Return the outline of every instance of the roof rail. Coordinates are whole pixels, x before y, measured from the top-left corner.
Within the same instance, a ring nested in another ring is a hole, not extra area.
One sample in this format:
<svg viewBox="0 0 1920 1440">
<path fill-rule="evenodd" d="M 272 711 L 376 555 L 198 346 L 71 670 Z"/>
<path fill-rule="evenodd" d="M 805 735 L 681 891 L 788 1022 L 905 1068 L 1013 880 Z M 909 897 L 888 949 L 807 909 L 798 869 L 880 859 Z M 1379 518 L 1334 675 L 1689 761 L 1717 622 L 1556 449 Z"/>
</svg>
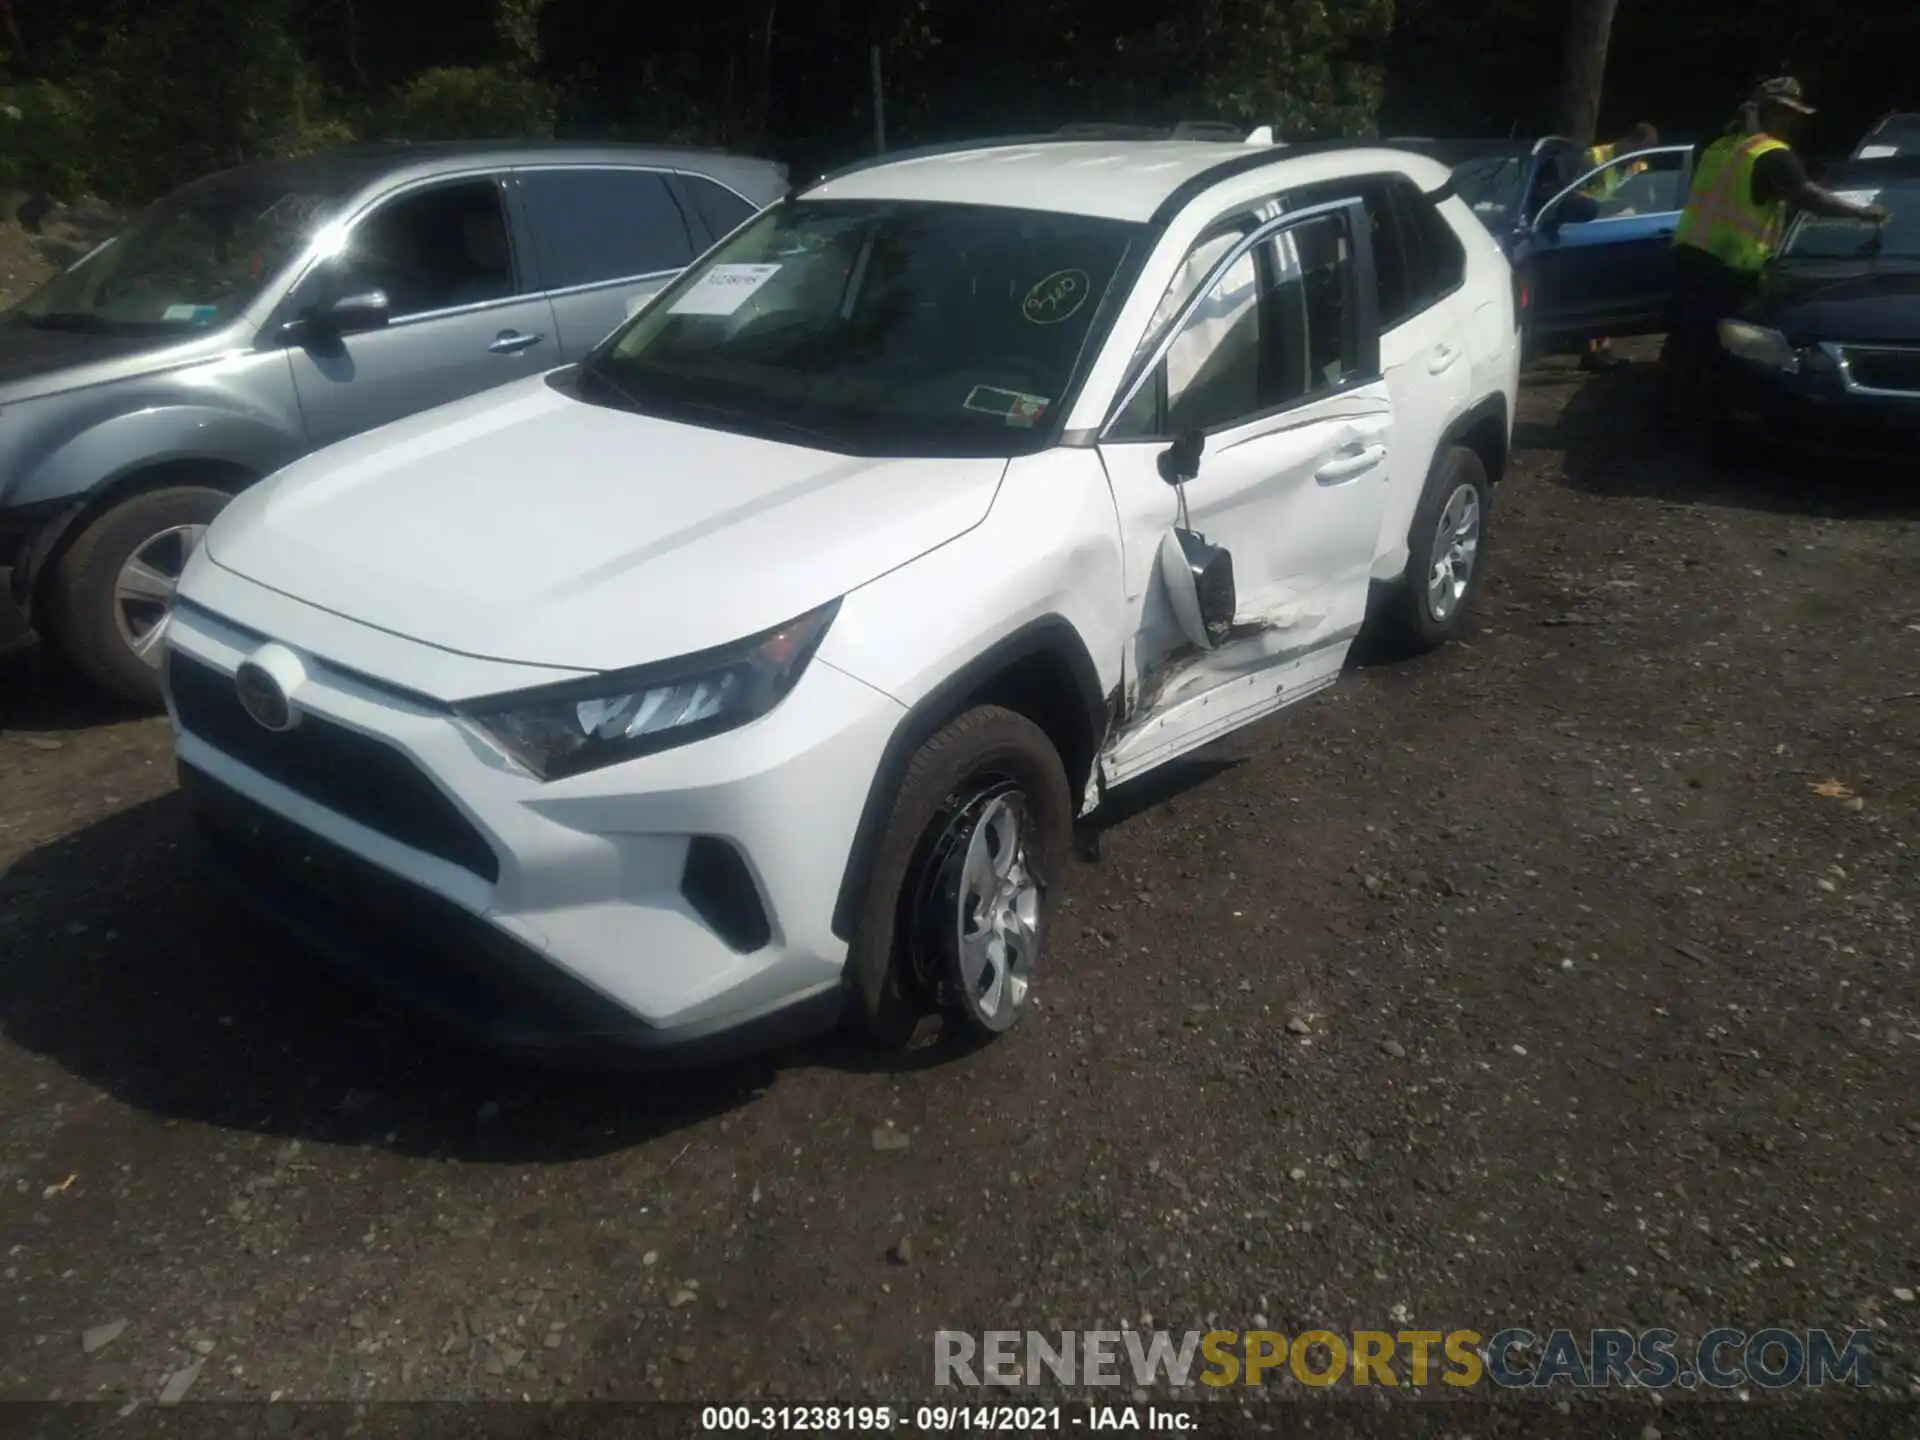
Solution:
<svg viewBox="0 0 1920 1440">
<path fill-rule="evenodd" d="M 1172 138 L 1183 139 L 1215 139 L 1238 143 L 1246 137 L 1245 127 L 1227 122 L 1217 121 L 1187 121 L 1178 123 L 1173 127 Z"/>
<path fill-rule="evenodd" d="M 1245 133 L 1243 127 L 1226 121 L 1181 121 L 1170 126 L 1122 122 L 1077 122 L 1062 126 L 1054 135 L 1066 139 L 1176 139 L 1241 141 Z"/>
<path fill-rule="evenodd" d="M 985 137 L 891 151 L 854 161 L 818 176 L 807 189 L 856 173 L 901 161 L 932 158 L 994 148 L 1105 139 L 1163 140 L 1168 139 L 1219 140 L 1255 143 L 1240 127 L 1225 122 L 1197 121 L 1168 126 L 1151 126 L 1118 122 L 1088 122 L 1069 124 L 1053 132 Z"/>
<path fill-rule="evenodd" d="M 1164 223 L 1167 215 L 1207 188 L 1245 170 L 1289 158 L 1360 148 L 1377 148 L 1387 143 L 1378 140 L 1328 139 L 1255 146 L 1252 137 L 1246 137 L 1248 154 L 1226 157 L 1185 181 L 1163 204 L 1153 223 Z M 1000 147 L 1068 143 L 1089 138 L 1083 130 L 1077 133 L 1069 126 L 1067 133 L 1007 136 L 919 147 L 872 156 L 825 173 L 805 187 L 794 187 L 789 197 L 850 175 L 899 161 L 938 157 Z M 1280 155 L 1267 154 L 1268 149 L 1282 151 Z M 1234 131 L 1235 140 L 1243 139 L 1240 131 Z"/>
<path fill-rule="evenodd" d="M 923 159 L 1001 147 L 1054 143 L 1087 137 L 1049 133 L 1012 135 L 943 143 L 885 152 L 858 160 L 824 173 L 809 184 L 810 188 L 874 168 L 903 161 Z"/>
</svg>

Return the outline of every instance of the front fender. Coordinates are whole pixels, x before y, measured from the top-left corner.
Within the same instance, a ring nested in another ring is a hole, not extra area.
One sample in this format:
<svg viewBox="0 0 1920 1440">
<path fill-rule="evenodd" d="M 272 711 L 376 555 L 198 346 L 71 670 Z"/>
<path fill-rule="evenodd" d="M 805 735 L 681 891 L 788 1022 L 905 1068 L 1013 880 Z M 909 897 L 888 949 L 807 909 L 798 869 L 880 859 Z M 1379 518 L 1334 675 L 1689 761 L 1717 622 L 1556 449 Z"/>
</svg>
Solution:
<svg viewBox="0 0 1920 1440">
<path fill-rule="evenodd" d="M 260 417 L 209 404 L 172 404 L 122 413 L 85 426 L 57 440 L 16 475 L 7 497 L 10 506 L 24 507 L 89 496 L 140 470 L 198 460 L 239 468 L 258 478 L 295 458 L 304 447 L 304 438 Z"/>
</svg>

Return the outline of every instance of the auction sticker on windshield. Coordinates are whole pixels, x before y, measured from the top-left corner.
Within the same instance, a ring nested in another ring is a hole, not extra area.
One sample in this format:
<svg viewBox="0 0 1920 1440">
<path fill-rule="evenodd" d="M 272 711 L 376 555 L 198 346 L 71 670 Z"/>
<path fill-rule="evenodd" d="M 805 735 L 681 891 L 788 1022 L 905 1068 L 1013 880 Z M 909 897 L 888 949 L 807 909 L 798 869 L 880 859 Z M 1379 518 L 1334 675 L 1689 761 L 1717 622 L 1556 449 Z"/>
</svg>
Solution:
<svg viewBox="0 0 1920 1440">
<path fill-rule="evenodd" d="M 671 312 L 681 314 L 719 316 L 731 315 L 782 268 L 778 263 L 715 265 L 672 304 Z"/>
<path fill-rule="evenodd" d="M 1051 404 L 1047 398 L 984 385 L 976 385 L 964 401 L 964 408 L 1003 417 L 1008 426 L 1018 428 L 1031 428 Z"/>
</svg>

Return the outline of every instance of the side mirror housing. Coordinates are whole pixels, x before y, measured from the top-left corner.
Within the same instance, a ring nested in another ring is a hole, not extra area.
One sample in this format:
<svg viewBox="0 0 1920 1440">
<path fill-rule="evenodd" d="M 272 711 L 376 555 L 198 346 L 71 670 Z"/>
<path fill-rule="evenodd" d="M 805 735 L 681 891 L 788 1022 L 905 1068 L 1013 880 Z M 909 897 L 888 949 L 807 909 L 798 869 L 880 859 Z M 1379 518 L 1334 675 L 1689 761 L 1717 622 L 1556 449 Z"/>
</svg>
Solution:
<svg viewBox="0 0 1920 1440">
<path fill-rule="evenodd" d="M 383 290 L 375 288 L 346 294 L 311 305 L 298 317 L 282 328 L 281 337 L 285 342 L 295 344 L 331 343 L 346 335 L 384 328 L 390 321 L 390 300 Z"/>
<path fill-rule="evenodd" d="M 385 291 L 376 288 L 342 295 L 320 309 L 315 318 L 322 330 L 333 335 L 342 335 L 386 327 L 390 318 L 390 303 Z"/>
<path fill-rule="evenodd" d="M 1160 475 L 1169 485 L 1181 485 L 1196 478 L 1204 448 L 1204 434 L 1198 430 L 1188 430 L 1177 435 L 1169 446 L 1158 456 L 1157 465 Z"/>
</svg>

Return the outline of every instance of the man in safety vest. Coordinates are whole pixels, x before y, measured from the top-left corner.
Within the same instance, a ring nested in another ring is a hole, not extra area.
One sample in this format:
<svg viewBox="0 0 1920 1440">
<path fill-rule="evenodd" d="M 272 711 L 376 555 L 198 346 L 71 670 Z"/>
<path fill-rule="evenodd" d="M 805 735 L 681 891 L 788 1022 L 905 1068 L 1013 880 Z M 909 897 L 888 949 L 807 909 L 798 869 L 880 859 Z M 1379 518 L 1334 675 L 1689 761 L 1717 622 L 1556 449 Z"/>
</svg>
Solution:
<svg viewBox="0 0 1920 1440">
<path fill-rule="evenodd" d="M 1804 211 L 1818 216 L 1883 223 L 1887 215 L 1879 206 L 1856 204 L 1814 183 L 1788 142 L 1812 110 L 1796 78 L 1780 77 L 1761 84 L 1752 100 L 1754 128 L 1739 127 L 1707 145 L 1698 157 L 1688 197 L 1674 237 L 1674 285 L 1670 331 L 1663 354 L 1669 415 L 1676 418 L 1704 399 L 1703 390 L 1718 366 L 1718 322 L 1736 311 L 1757 286 L 1763 268 L 1781 238 L 1789 211 Z"/>
<path fill-rule="evenodd" d="M 1614 195 L 1628 181 L 1647 170 L 1647 164 L 1643 161 L 1620 165 L 1610 164 L 1616 157 L 1650 149 L 1658 144 L 1658 131 L 1650 122 L 1639 122 L 1632 126 L 1615 142 L 1593 145 L 1582 152 L 1582 163 L 1589 172 L 1605 166 L 1580 192 L 1595 201 L 1605 201 Z M 1587 339 L 1581 362 L 1582 369 L 1595 370 L 1609 367 L 1615 363 L 1608 338 L 1600 336 Z"/>
</svg>

